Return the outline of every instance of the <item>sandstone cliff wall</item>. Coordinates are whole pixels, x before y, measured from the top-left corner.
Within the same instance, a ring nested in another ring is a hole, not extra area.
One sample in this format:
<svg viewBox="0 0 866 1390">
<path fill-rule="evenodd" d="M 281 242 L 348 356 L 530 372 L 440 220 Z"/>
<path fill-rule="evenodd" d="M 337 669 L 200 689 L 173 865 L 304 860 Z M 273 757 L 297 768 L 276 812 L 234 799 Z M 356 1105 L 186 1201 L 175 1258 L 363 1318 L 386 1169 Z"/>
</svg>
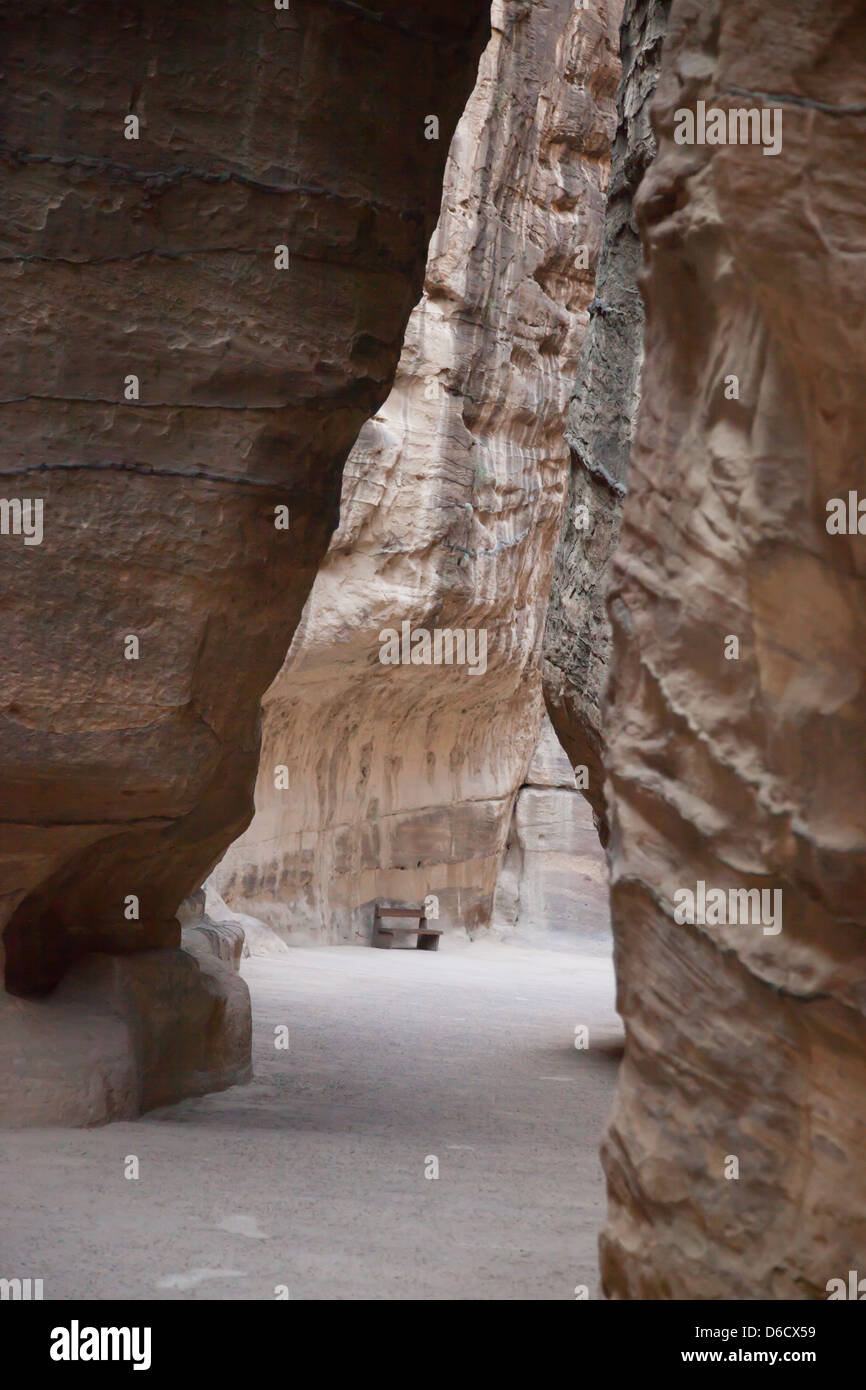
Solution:
<svg viewBox="0 0 866 1390">
<path fill-rule="evenodd" d="M 431 248 L 425 296 L 413 315 L 394 393 L 360 438 L 346 473 L 341 521 L 288 662 L 266 698 L 265 736 L 255 821 L 215 874 L 227 900 L 287 930 L 365 931 L 375 897 L 411 900 L 436 891 L 444 921 L 471 928 L 487 922 L 512 806 L 538 733 L 538 634 L 562 492 L 562 414 L 591 288 L 605 181 L 617 13 L 494 7 L 494 35 L 449 159 L 441 221 Z M 485 627 L 489 668 L 482 677 L 436 668 L 378 667 L 378 632 L 407 618 L 416 626 Z M 274 767 L 286 766 L 288 789 L 274 788 Z"/>
<path fill-rule="evenodd" d="M 609 954 L 611 939 L 607 867 L 589 803 L 576 784 L 575 774 L 547 716 L 542 721 L 541 732 L 524 780 L 515 797 L 504 857 L 497 879 L 492 924 L 510 941 L 533 944 Z"/>
<path fill-rule="evenodd" d="M 493 35 L 448 160 L 440 221 L 431 246 L 423 298 L 412 316 L 393 394 L 363 430 L 345 471 L 340 525 L 318 577 L 288 660 L 265 698 L 263 747 L 254 821 L 218 868 L 213 880 L 230 906 L 262 918 L 285 934 L 317 933 L 335 939 L 368 934 L 375 899 L 405 902 L 437 894 L 442 925 L 471 931 L 488 923 L 513 806 L 538 735 L 541 713 L 539 645 L 565 483 L 564 410 L 585 326 L 602 220 L 617 73 L 618 2 L 576 7 L 568 0 L 537 7 L 497 0 L 492 9 Z M 415 629 L 484 630 L 487 670 L 379 663 L 380 633 L 407 622 Z"/>
<path fill-rule="evenodd" d="M 604 798 L 602 700 L 610 659 L 611 634 L 606 605 L 610 561 L 618 541 L 639 399 L 639 381 L 643 349 L 644 311 L 637 278 L 643 260 L 633 203 L 637 189 L 656 151 L 649 106 L 657 83 L 670 0 L 626 0 L 621 36 L 622 75 L 617 97 L 618 123 L 612 150 L 610 183 L 594 298 L 568 413 L 567 437 L 571 463 L 567 501 L 557 549 L 551 597 L 544 640 L 543 681 L 545 700 L 558 735 L 575 766 L 587 768 L 586 792 L 603 843 L 610 833 Z"/>
<path fill-rule="evenodd" d="M 610 1296 L 656 1298 L 824 1298 L 828 1282 L 859 1266 L 866 1241 L 866 993 L 866 848 L 863 535 L 828 532 L 828 502 L 866 494 L 866 358 L 863 248 L 866 243 L 866 11 L 854 0 L 673 0 L 655 111 L 658 153 L 635 198 L 647 257 L 647 320 L 639 422 L 609 600 L 613 629 L 613 679 L 605 713 L 613 909 L 619 996 L 628 1039 L 605 1157 L 611 1207 L 602 1248 L 603 1283 Z M 760 143 L 684 144 L 674 142 L 678 111 L 706 106 L 782 113 L 782 149 L 767 157 Z M 679 923 L 674 911 L 697 886 L 782 894 L 758 923 Z"/>
<path fill-rule="evenodd" d="M 281 664 L 336 519 L 342 464 L 363 423 L 388 393 L 439 207 L 447 144 L 472 85 L 489 15 L 483 0 L 432 0 L 423 7 L 385 0 L 375 7 L 295 0 L 286 13 L 263 1 L 146 0 L 129 13 L 96 0 L 66 7 L 25 0 L 0 6 L 4 53 L 0 113 L 5 202 L 0 238 L 4 351 L 0 397 L 0 467 L 5 501 L 43 505 L 41 544 L 6 529 L 0 540 L 3 593 L 0 788 L 3 809 L 0 897 L 6 989 L 22 997 L 44 994 L 89 953 L 156 952 L 180 947 L 176 910 L 250 818 L 257 762 L 259 699 Z M 36 1015 L 22 1003 L 6 1009 L 0 1027 L 23 1087 L 40 1048 L 21 1032 Z M 430 114 L 439 120 L 440 140 L 424 138 Z M 112 1104 L 108 1085 L 94 1101 L 95 1113 Z M 278 507 L 289 507 L 289 530 L 275 526 Z M 231 1077 L 247 1066 L 241 1043 Z"/>
</svg>

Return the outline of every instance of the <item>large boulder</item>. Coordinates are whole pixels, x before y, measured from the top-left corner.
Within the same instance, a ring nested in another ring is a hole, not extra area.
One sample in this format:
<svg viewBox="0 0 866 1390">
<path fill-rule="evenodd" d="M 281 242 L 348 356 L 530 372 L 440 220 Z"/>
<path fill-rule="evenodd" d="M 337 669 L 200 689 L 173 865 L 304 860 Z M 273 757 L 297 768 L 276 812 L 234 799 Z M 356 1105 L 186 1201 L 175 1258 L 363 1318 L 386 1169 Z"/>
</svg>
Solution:
<svg viewBox="0 0 866 1390">
<path fill-rule="evenodd" d="M 5 339 L 0 464 L 7 506 L 0 546 L 4 699 L 0 713 L 0 796 L 4 809 L 0 878 L 5 988 L 20 1000 L 44 997 L 88 954 L 162 953 L 172 980 L 181 930 L 175 913 L 250 818 L 259 744 L 259 700 L 281 663 L 337 517 L 342 466 L 362 424 L 388 393 L 435 224 L 449 139 L 472 85 L 490 17 L 484 0 L 429 0 L 422 11 L 402 0 L 383 0 L 375 7 L 295 0 L 285 12 L 262 0 L 147 0 L 128 14 L 99 0 L 59 8 L 24 0 L 4 15 L 2 112 L 5 213 L 0 231 L 0 324 Z M 174 1076 L 177 1095 L 187 1088 L 180 1061 Z"/>
</svg>

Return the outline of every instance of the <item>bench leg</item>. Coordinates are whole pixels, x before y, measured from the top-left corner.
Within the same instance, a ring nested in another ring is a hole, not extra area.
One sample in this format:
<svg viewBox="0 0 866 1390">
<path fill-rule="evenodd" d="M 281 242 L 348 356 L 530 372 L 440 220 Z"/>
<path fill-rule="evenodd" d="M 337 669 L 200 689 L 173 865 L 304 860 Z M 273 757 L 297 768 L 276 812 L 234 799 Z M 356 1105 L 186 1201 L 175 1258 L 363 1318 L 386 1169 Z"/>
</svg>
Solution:
<svg viewBox="0 0 866 1390">
<path fill-rule="evenodd" d="M 384 932 L 379 929 L 378 923 L 374 922 L 371 946 L 384 949 L 392 948 L 393 937 L 391 933 Z"/>
<path fill-rule="evenodd" d="M 438 934 L 429 934 L 421 933 L 418 938 L 417 948 L 421 950 L 436 951 L 438 948 L 440 938 Z"/>
</svg>

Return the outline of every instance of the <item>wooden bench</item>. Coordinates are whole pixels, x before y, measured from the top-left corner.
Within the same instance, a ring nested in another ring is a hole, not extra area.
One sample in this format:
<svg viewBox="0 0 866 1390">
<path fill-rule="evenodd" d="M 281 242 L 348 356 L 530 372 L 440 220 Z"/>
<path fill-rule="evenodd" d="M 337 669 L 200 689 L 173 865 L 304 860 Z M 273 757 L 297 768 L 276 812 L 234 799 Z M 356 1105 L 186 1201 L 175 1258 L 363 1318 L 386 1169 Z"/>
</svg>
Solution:
<svg viewBox="0 0 866 1390">
<path fill-rule="evenodd" d="M 442 934 L 441 929 L 433 928 L 428 925 L 423 906 L 380 907 L 377 903 L 375 911 L 371 946 L 388 949 L 393 945 L 393 939 L 396 934 L 417 935 L 416 950 L 438 950 L 439 939 Z M 391 926 L 383 925 L 384 920 L 399 919 L 415 919 L 417 926 Z"/>
</svg>

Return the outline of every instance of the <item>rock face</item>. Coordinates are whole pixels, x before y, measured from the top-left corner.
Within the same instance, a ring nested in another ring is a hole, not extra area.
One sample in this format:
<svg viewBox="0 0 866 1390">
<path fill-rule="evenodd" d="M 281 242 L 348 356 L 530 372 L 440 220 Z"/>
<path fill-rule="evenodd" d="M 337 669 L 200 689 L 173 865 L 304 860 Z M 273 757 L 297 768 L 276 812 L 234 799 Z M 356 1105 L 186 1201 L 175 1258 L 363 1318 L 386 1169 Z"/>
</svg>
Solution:
<svg viewBox="0 0 866 1390">
<path fill-rule="evenodd" d="M 205 885 L 207 917 L 216 924 L 221 933 L 239 933 L 243 944 L 242 953 L 244 957 L 284 955 L 289 954 L 289 948 L 283 939 L 263 922 L 249 915 L 234 913 L 227 906 L 209 879 Z"/>
<path fill-rule="evenodd" d="M 610 954 L 609 888 L 606 864 L 588 802 L 575 783 L 575 773 L 546 716 L 524 783 L 516 795 L 503 863 L 497 880 L 493 915 L 494 925 L 511 939 L 529 944 L 560 945 Z"/>
<path fill-rule="evenodd" d="M 612 151 L 610 183 L 590 324 L 582 345 L 577 377 L 568 412 L 567 438 L 571 461 L 568 496 L 558 548 L 544 644 L 543 674 L 545 700 L 556 730 L 574 766 L 587 768 L 587 793 L 603 843 L 609 831 L 604 797 L 602 699 L 610 659 L 611 633 L 605 604 L 610 560 L 618 540 L 638 404 L 645 314 L 637 283 L 642 251 L 633 208 L 634 195 L 656 151 L 649 104 L 657 83 L 670 0 L 626 0 L 621 36 L 622 76 L 617 98 L 618 124 Z"/>
<path fill-rule="evenodd" d="M 145 1110 L 250 1079 L 251 1014 L 247 984 L 208 946 L 191 940 L 184 930 L 184 949 L 165 948 L 120 955 L 94 953 L 74 964 L 52 994 L 35 1001 L 7 997 L 0 1012 L 0 1116 L 4 1125 L 92 1125 L 111 1119 L 132 1118 Z"/>
<path fill-rule="evenodd" d="M 245 934 L 240 919 L 232 919 L 229 914 L 213 916 L 207 909 L 205 891 L 203 887 L 181 904 L 177 915 L 182 927 L 181 938 L 182 948 L 197 956 L 205 953 L 218 959 L 238 970 L 245 951 Z"/>
<path fill-rule="evenodd" d="M 422 8 L 391 0 L 375 7 L 296 0 L 286 13 L 267 3 L 147 0 L 126 20 L 97 0 L 61 10 L 26 0 L 2 7 L 4 62 L 2 107 L 5 216 L 0 232 L 4 361 L 0 392 L 4 691 L 0 715 L 0 794 L 4 808 L 0 884 L 6 990 L 22 999 L 43 996 L 89 953 L 178 952 L 177 909 L 250 818 L 258 752 L 259 699 L 282 662 L 336 518 L 342 465 L 362 423 L 388 394 L 437 213 L 448 141 L 473 83 L 489 15 L 481 0 L 432 0 Z M 225 1075 L 246 1065 L 242 1046 Z M 23 1002 L 8 1015 L 23 1025 Z"/>
<path fill-rule="evenodd" d="M 424 296 L 412 316 L 393 393 L 362 433 L 345 471 L 340 525 L 318 577 L 288 660 L 265 698 L 263 745 L 254 821 L 217 869 L 213 881 L 231 907 L 261 918 L 286 936 L 343 939 L 369 935 L 375 901 L 416 902 L 435 893 L 442 927 L 472 931 L 488 924 L 515 797 L 533 752 L 540 720 L 539 646 L 565 484 L 564 412 L 591 297 L 614 120 L 619 4 L 602 0 L 585 9 L 563 0 L 540 6 L 497 1 L 492 8 L 493 35 L 448 160 L 440 221 L 430 249 Z M 401 635 L 454 629 L 478 644 L 473 665 L 381 663 L 389 629 Z"/>
<path fill-rule="evenodd" d="M 655 109 L 659 151 L 636 196 L 647 258 L 647 326 L 639 424 L 609 599 L 613 628 L 613 679 L 605 719 L 611 817 L 610 855 L 619 998 L 628 1040 L 605 1157 L 611 1207 L 601 1250 L 604 1286 L 613 1298 L 824 1298 L 830 1281 L 861 1265 L 866 1235 L 866 935 L 864 538 L 835 531 L 835 514 L 866 493 L 866 345 L 864 322 L 866 12 L 855 0 L 674 0 Z M 759 143 L 676 144 L 681 109 L 697 114 L 698 104 L 768 113 L 768 148 L 781 112 L 782 149 L 768 157 Z M 737 901 L 737 918 L 680 923 L 701 883 L 705 890 L 762 890 L 769 894 L 760 923 Z"/>
</svg>

